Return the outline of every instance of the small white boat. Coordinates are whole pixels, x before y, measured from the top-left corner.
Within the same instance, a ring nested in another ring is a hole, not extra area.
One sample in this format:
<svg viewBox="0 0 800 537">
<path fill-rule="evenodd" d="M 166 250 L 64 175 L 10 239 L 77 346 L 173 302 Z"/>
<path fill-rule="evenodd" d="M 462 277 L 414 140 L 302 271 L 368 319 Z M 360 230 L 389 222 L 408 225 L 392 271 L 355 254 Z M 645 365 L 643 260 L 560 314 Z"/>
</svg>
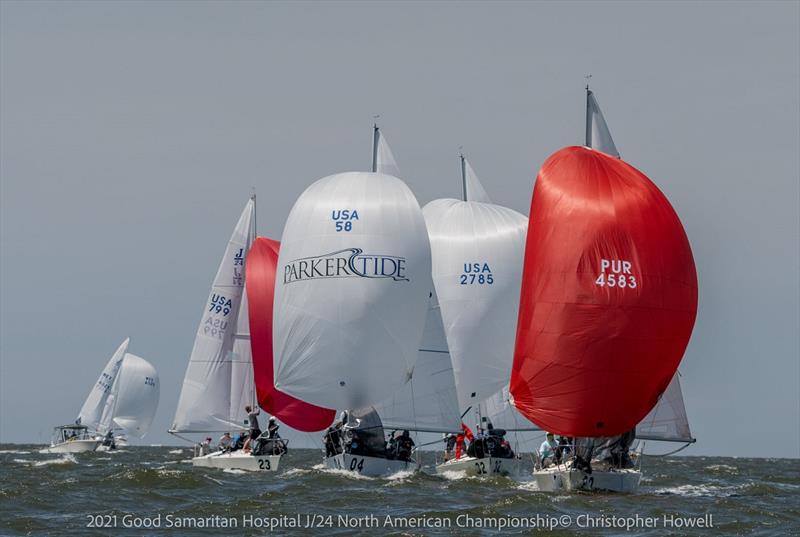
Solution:
<svg viewBox="0 0 800 537">
<path fill-rule="evenodd" d="M 39 450 L 40 453 L 78 453 L 95 451 L 102 440 L 92 437 L 88 432 L 88 427 L 74 424 L 55 427 L 53 433 L 50 446 Z"/>
<path fill-rule="evenodd" d="M 560 465 L 553 467 L 534 471 L 533 475 L 540 490 L 548 492 L 587 491 L 600 491 L 630 493 L 637 492 L 642 475 L 638 469 L 611 469 L 589 473 L 581 470 Z"/>
<path fill-rule="evenodd" d="M 436 465 L 435 469 L 436 473 L 440 475 L 451 472 L 463 472 L 470 476 L 492 476 L 496 475 L 513 476 L 518 475 L 521 469 L 520 460 L 516 458 L 485 457 L 480 459 L 475 457 L 465 456 L 458 459 L 452 459 L 440 464 Z"/>
<path fill-rule="evenodd" d="M 374 477 L 388 476 L 403 471 L 415 471 L 419 470 L 419 465 L 417 461 L 413 460 L 408 461 L 378 457 L 342 453 L 324 459 L 324 464 L 326 468 L 330 469 L 351 471 L 365 476 Z"/>
</svg>

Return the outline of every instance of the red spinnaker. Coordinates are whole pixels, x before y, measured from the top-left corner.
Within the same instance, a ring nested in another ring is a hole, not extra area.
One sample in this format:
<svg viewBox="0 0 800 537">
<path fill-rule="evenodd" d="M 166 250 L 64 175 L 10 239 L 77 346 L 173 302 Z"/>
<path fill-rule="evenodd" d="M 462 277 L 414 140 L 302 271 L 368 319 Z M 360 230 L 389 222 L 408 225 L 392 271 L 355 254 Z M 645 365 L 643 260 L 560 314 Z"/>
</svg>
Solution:
<svg viewBox="0 0 800 537">
<path fill-rule="evenodd" d="M 514 361 L 510 387 L 516 408 L 534 423 L 556 434 L 587 437 L 610 436 L 629 432 L 649 412 L 668 385 L 683 356 L 693 328 L 697 307 L 697 276 L 689 243 L 678 216 L 662 192 L 643 174 L 625 162 L 601 152 L 582 147 L 567 147 L 556 152 L 545 162 L 537 177 L 531 205 Z"/>
<path fill-rule="evenodd" d="M 274 385 L 272 331 L 274 287 L 280 242 L 259 236 L 254 242 L 246 257 L 246 284 L 251 344 L 253 359 L 254 376 L 258 401 L 261 407 L 289 426 L 300 431 L 311 432 L 323 430 L 333 422 L 335 415 L 335 410 L 323 408 L 304 402 L 277 390 Z"/>
</svg>

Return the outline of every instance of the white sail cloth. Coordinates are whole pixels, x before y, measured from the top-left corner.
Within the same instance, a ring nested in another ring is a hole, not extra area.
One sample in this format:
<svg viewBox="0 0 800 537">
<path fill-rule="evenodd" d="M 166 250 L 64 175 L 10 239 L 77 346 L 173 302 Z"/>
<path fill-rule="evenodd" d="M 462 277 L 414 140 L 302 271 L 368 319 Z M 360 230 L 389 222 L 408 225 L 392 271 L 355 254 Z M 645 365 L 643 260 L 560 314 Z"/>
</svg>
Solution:
<svg viewBox="0 0 800 537">
<path fill-rule="evenodd" d="M 478 177 L 468 160 L 465 157 L 463 161 L 464 168 L 463 172 L 464 174 L 465 190 L 466 200 L 475 202 L 490 203 L 493 202 L 485 190 Z"/>
<path fill-rule="evenodd" d="M 160 386 L 158 374 L 152 364 L 140 357 L 126 352 L 115 388 L 115 401 L 112 413 L 112 421 L 131 435 L 141 438 L 148 432 L 158 405 L 160 393 Z M 103 432 L 107 432 L 112 427 L 107 427 Z"/>
<path fill-rule="evenodd" d="M 108 417 L 110 407 L 113 402 L 108 400 L 112 397 L 115 382 L 131 338 L 126 338 L 114 353 L 91 390 L 81 409 L 76 422 L 86 426 L 92 430 L 99 431 L 103 430 L 104 414 Z"/>
<path fill-rule="evenodd" d="M 314 183 L 300 196 L 290 213 L 282 236 L 274 303 L 274 378 L 276 388 L 304 401 L 328 408 L 357 408 L 379 402 L 403 386 L 413 371 L 426 313 L 430 278 L 430 247 L 423 217 L 416 198 L 402 180 L 386 174 L 349 172 L 326 177 Z"/>
<path fill-rule="evenodd" d="M 250 199 L 244 209 L 227 246 L 204 309 L 185 376 L 172 428 L 172 432 L 201 432 L 224 431 L 234 427 L 244 427 L 246 416 L 243 406 L 234 407 L 233 402 L 253 401 L 253 383 L 246 383 L 241 372 L 251 361 L 248 351 L 242 353 L 241 346 L 236 344 L 240 321 L 239 317 L 244 289 L 244 271 L 246 254 L 254 238 L 254 221 L 255 201 Z"/>
<path fill-rule="evenodd" d="M 453 364 L 460 408 L 464 411 L 480 403 L 500 390 L 509 380 L 513 355 L 527 224 L 527 218 L 513 210 L 493 204 L 440 198 L 427 204 L 423 210 L 431 241 L 433 282 L 440 302 L 445 333 Z"/>
<path fill-rule="evenodd" d="M 693 441 L 688 421 L 678 373 L 677 371 L 667 388 L 652 411 L 636 426 L 636 436 L 641 439 L 671 441 L 683 441 L 688 442 Z"/>
<path fill-rule="evenodd" d="M 377 130 L 377 140 L 378 140 L 375 157 L 376 159 L 376 172 L 391 175 L 395 177 L 400 177 L 400 171 L 393 154 L 381 130 Z"/>
<path fill-rule="evenodd" d="M 431 291 L 425 325 L 412 378 L 393 396 L 374 407 L 382 418 L 385 428 L 435 432 L 460 432 L 460 418 L 452 365 L 444 332 L 439 305 L 435 293 Z"/>
<path fill-rule="evenodd" d="M 605 120 L 595 97 L 592 91 L 587 90 L 586 146 L 603 152 L 619 158 L 620 155 L 615 145 Z"/>
</svg>

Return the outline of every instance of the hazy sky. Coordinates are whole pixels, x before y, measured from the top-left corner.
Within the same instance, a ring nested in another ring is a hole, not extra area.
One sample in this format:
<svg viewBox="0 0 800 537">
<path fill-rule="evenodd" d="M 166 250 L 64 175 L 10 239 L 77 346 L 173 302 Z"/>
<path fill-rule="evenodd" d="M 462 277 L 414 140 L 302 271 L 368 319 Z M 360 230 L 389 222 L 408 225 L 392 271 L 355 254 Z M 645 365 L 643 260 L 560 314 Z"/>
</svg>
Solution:
<svg viewBox="0 0 800 537">
<path fill-rule="evenodd" d="M 592 84 L 623 158 L 647 173 L 667 195 L 682 219 L 693 248 L 699 276 L 699 316 L 680 370 L 688 412 L 697 443 L 686 454 L 800 457 L 800 191 L 800 8 L 798 2 L 620 3 L 307 3 L 22 3 L 2 1 L 0 37 L 0 287 L 0 442 L 46 441 L 52 426 L 73 420 L 105 362 L 126 336 L 132 336 L 131 351 L 155 363 L 161 378 L 161 403 L 148 442 L 176 442 L 167 434 L 203 305 L 227 240 L 253 185 L 258 192 L 258 232 L 277 239 L 296 196 L 318 177 L 369 166 L 372 116 L 377 114 L 404 176 L 421 203 L 460 195 L 458 148 L 462 145 L 493 200 L 527 214 L 536 171 L 551 152 L 583 140 L 584 74 L 592 73 Z"/>
</svg>

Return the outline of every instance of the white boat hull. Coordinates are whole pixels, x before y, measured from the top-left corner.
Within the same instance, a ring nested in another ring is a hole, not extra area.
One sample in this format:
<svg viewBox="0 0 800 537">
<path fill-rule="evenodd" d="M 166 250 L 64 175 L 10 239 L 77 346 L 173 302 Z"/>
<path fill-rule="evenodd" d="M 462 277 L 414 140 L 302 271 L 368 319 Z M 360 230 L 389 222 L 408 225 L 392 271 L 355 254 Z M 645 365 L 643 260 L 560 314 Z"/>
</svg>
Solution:
<svg viewBox="0 0 800 537">
<path fill-rule="evenodd" d="M 91 452 L 96 450 L 101 441 L 102 440 L 88 439 L 77 439 L 52 445 L 39 451 L 41 453 L 74 453 Z"/>
<path fill-rule="evenodd" d="M 329 457 L 325 457 L 324 462 L 326 468 L 331 469 L 351 471 L 358 474 L 371 477 L 378 477 L 391 475 L 403 471 L 416 471 L 418 467 L 417 461 L 404 461 L 344 453 Z"/>
<path fill-rule="evenodd" d="M 612 492 L 635 493 L 638 489 L 641 478 L 641 472 L 633 469 L 618 469 L 606 471 L 593 471 L 590 475 L 582 470 L 554 467 L 541 470 L 536 470 L 533 475 L 536 480 L 539 490 L 548 492 L 571 491 L 607 491 Z"/>
<path fill-rule="evenodd" d="M 206 467 L 210 468 L 252 471 L 261 472 L 278 470 L 282 455 L 270 455 L 256 456 L 237 450 L 238 451 L 224 453 L 218 452 L 192 458 L 192 465 L 199 467 Z"/>
<path fill-rule="evenodd" d="M 456 459 L 452 459 L 435 467 L 436 473 L 440 475 L 449 472 L 464 472 L 468 475 L 474 476 L 509 475 L 515 475 L 519 473 L 520 465 L 520 461 L 515 458 L 507 458 L 485 457 L 481 459 L 467 456 Z"/>
</svg>

